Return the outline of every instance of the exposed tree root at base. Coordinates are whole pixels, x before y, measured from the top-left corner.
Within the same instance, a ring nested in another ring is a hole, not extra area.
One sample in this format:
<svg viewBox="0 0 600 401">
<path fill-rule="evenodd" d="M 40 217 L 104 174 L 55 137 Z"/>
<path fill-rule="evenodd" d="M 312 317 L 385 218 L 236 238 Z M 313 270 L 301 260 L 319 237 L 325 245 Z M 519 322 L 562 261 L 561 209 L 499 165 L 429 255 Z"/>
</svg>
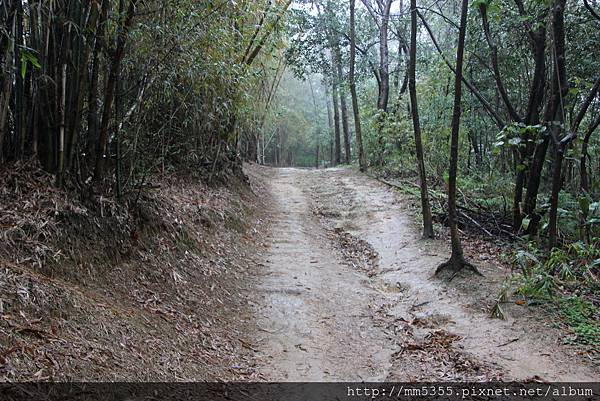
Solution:
<svg viewBox="0 0 600 401">
<path fill-rule="evenodd" d="M 463 256 L 458 256 L 452 255 L 448 261 L 443 263 L 439 265 L 434 274 L 434 276 L 439 276 L 442 272 L 446 271 L 450 271 L 452 274 L 448 281 L 453 280 L 461 271 L 466 270 L 471 272 L 479 276 L 483 277 L 484 275 L 478 270 L 476 266 L 466 261 Z"/>
</svg>

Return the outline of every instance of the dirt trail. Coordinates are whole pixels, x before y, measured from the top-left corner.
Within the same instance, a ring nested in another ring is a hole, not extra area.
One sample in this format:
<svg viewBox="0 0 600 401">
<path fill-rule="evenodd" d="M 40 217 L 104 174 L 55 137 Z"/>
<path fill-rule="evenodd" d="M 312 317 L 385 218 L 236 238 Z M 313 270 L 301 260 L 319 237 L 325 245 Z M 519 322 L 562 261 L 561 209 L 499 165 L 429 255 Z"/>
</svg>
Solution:
<svg viewBox="0 0 600 401">
<path fill-rule="evenodd" d="M 260 173 L 269 175 L 266 185 L 273 203 L 270 245 L 264 257 L 265 273 L 260 282 L 256 311 L 259 336 L 256 340 L 260 375 L 270 380 L 308 381 L 373 380 L 453 380 L 525 379 L 537 376 L 545 380 L 598 380 L 598 369 L 586 363 L 569 348 L 561 345 L 560 332 L 545 326 L 532 317 L 538 310 L 509 312 L 507 321 L 490 319 L 483 303 L 486 294 L 496 295 L 504 272 L 492 264 L 481 266 L 486 278 L 456 278 L 451 285 L 431 277 L 432 270 L 449 254 L 443 241 L 420 241 L 418 230 L 406 200 L 380 183 L 356 172 L 345 169 L 314 170 L 262 168 Z M 372 272 L 356 268 L 354 263 L 343 256 L 339 239 L 341 232 L 366 242 L 378 253 L 377 266 Z"/>
<path fill-rule="evenodd" d="M 309 205 L 309 198 L 302 190 L 302 174 L 296 170 L 287 169 L 277 171 L 271 189 L 277 205 L 272 228 L 273 241 L 266 263 L 270 267 L 261 287 L 264 297 L 258 325 L 264 336 L 260 345 L 268 357 L 263 370 L 270 379 L 277 380 L 305 381 L 310 380 L 383 380 L 387 375 L 391 350 L 385 346 L 387 339 L 382 331 L 371 326 L 369 305 L 378 294 L 365 283 L 360 273 L 352 271 L 335 258 L 335 252 L 324 230 L 312 215 Z"/>
</svg>

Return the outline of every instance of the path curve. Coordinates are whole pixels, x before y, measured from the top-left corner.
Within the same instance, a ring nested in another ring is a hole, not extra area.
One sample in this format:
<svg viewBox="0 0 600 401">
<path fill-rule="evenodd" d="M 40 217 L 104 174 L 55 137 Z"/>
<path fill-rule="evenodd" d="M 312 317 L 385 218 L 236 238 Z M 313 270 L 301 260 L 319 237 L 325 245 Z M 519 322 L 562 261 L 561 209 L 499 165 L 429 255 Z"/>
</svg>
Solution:
<svg viewBox="0 0 600 401">
<path fill-rule="evenodd" d="M 574 349 L 561 344 L 560 332 L 543 325 L 535 319 L 536 309 L 525 308 L 510 310 L 506 321 L 489 318 L 485 303 L 499 287 L 506 272 L 492 263 L 479 264 L 486 278 L 456 278 L 451 285 L 431 277 L 435 267 L 448 256 L 448 248 L 442 241 L 422 241 L 407 199 L 382 184 L 351 169 L 276 169 L 249 165 L 249 174 L 263 182 L 270 200 L 271 231 L 256 300 L 257 348 L 257 366 L 262 378 L 274 381 L 486 380 L 522 380 L 534 378 L 552 381 L 597 381 L 600 377 L 598 367 L 587 363 Z M 376 269 L 366 272 L 345 256 L 338 239 L 340 233 L 365 241 L 378 255 Z"/>
</svg>

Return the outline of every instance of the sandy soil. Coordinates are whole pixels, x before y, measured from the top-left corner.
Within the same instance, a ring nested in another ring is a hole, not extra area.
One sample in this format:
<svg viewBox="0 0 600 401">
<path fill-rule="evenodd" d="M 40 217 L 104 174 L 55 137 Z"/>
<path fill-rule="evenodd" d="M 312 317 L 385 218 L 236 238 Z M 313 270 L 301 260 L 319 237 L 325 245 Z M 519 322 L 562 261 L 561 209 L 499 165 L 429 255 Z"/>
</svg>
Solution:
<svg viewBox="0 0 600 401">
<path fill-rule="evenodd" d="M 433 271 L 449 254 L 443 241 L 424 241 L 420 239 L 418 225 L 406 199 L 374 180 L 349 169 L 310 170 L 292 169 L 276 169 L 246 166 L 255 185 L 264 185 L 271 223 L 270 234 L 264 239 L 268 246 L 263 255 L 262 270 L 253 299 L 257 331 L 253 344 L 259 377 L 270 380 L 301 381 L 378 380 L 465 380 L 517 379 L 594 381 L 600 379 L 599 368 L 588 363 L 572 348 L 562 345 L 560 332 L 546 324 L 542 311 L 524 306 L 506 305 L 507 320 L 489 319 L 489 304 L 496 297 L 502 281 L 508 272 L 492 259 L 477 262 L 485 277 L 459 276 L 450 283 L 432 277 Z M 373 258 L 363 252 L 375 252 L 375 263 L 362 263 Z"/>
</svg>

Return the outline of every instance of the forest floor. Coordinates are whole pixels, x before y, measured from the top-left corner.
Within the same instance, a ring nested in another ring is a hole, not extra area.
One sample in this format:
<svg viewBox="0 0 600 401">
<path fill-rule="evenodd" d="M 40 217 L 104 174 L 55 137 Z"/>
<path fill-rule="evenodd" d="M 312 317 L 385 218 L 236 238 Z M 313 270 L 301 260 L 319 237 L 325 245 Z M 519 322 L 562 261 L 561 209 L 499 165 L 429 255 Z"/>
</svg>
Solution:
<svg viewBox="0 0 600 401">
<path fill-rule="evenodd" d="M 506 320 L 492 319 L 489 314 L 511 269 L 500 262 L 498 245 L 471 239 L 465 241 L 465 254 L 483 272 L 484 277 L 461 274 L 449 282 L 432 276 L 434 269 L 450 255 L 445 240 L 420 240 L 418 213 L 404 195 L 375 180 L 350 169 L 277 169 L 247 165 L 246 171 L 256 192 L 266 194 L 262 199 L 267 211 L 268 232 L 263 239 L 269 247 L 262 254 L 261 271 L 248 289 L 255 316 L 249 348 L 256 363 L 256 378 L 267 380 L 297 381 L 440 380 L 509 380 L 596 381 L 600 376 L 600 369 L 582 349 L 563 344 L 565 334 L 542 308 L 528 305 L 512 294 L 502 306 Z"/>
</svg>

